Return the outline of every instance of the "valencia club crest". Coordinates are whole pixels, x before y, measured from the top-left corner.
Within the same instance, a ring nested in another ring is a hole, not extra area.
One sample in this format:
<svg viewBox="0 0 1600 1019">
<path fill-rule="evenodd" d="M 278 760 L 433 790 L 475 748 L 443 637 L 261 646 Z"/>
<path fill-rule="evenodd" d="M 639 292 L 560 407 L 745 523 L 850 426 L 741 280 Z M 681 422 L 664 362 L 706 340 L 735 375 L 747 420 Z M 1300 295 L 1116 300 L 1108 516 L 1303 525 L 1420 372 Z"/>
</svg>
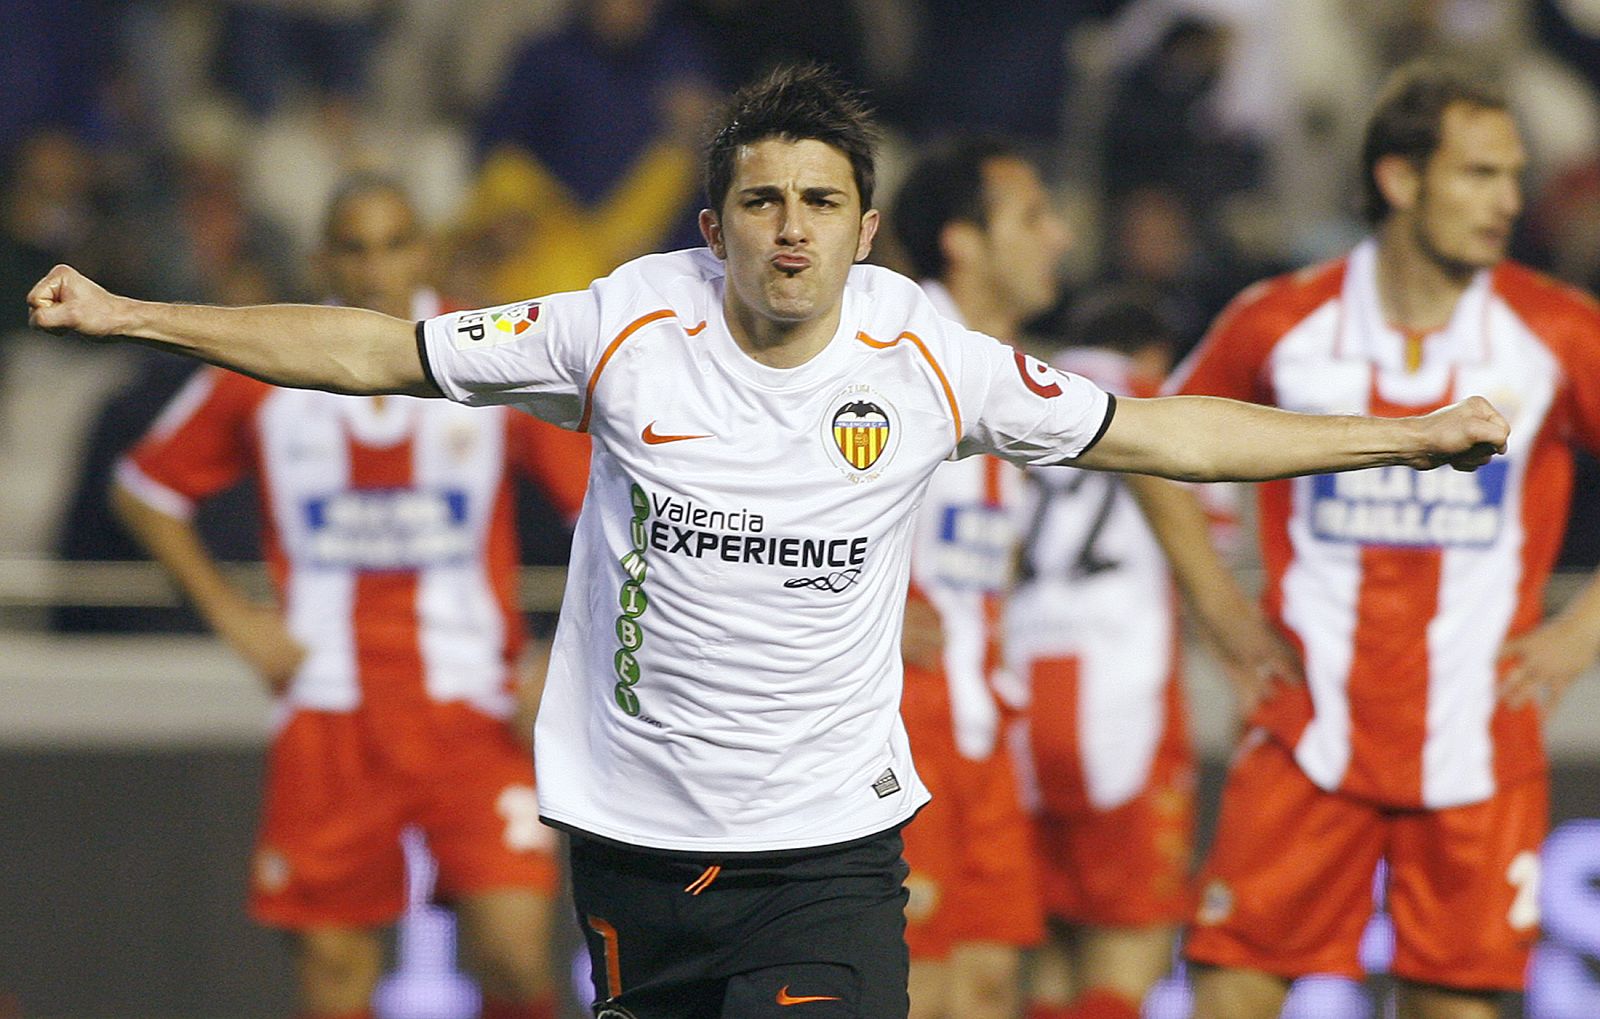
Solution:
<svg viewBox="0 0 1600 1019">
<path fill-rule="evenodd" d="M 834 440 L 847 462 L 858 470 L 869 470 L 880 458 L 891 436 L 892 427 L 886 412 L 876 404 L 863 399 L 843 405 L 835 412 L 832 423 Z"/>
<path fill-rule="evenodd" d="M 829 411 L 823 423 L 826 441 L 830 443 L 838 464 L 850 480 L 859 482 L 874 479 L 891 458 L 899 440 L 896 414 L 891 404 L 868 385 L 855 385 L 838 394 L 829 404 Z"/>
</svg>

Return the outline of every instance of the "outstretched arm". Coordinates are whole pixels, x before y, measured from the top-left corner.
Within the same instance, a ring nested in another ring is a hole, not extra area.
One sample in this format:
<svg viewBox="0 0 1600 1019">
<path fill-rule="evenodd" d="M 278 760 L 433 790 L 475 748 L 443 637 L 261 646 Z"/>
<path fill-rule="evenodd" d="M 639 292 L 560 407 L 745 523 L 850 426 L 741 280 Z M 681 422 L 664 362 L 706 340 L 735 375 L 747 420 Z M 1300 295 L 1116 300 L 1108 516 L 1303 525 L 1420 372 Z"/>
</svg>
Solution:
<svg viewBox="0 0 1600 1019">
<path fill-rule="evenodd" d="M 1424 416 L 1397 418 L 1300 414 L 1248 403 L 1210 397 L 1181 396 L 1146 399 L 1119 398 L 1113 418 L 1102 439 L 1071 464 L 1085 468 L 1136 472 L 1189 481 L 1254 481 L 1398 464 L 1424 470 L 1448 464 L 1459 470 L 1474 470 L 1504 448 L 1509 426 L 1487 400 L 1475 396 Z"/>
<path fill-rule="evenodd" d="M 75 331 L 91 337 L 122 338 L 193 357 L 280 385 L 354 394 L 399 393 L 421 396 L 442 395 L 427 377 L 416 343 L 413 323 L 368 310 L 314 305 L 270 305 L 234 308 L 138 301 L 111 293 L 67 265 L 58 265 L 29 292 L 30 325 L 53 332 Z"/>
</svg>

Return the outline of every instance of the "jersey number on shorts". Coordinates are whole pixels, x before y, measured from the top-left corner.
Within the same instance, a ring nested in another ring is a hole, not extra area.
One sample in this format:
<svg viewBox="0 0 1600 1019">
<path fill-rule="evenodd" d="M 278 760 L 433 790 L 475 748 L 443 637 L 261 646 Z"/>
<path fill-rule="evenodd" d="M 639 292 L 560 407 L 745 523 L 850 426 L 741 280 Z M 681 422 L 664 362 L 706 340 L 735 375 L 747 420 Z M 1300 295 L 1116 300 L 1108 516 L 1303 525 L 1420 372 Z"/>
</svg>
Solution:
<svg viewBox="0 0 1600 1019">
<path fill-rule="evenodd" d="M 1516 891 L 1506 920 L 1514 930 L 1529 930 L 1538 926 L 1540 918 L 1539 901 L 1540 875 L 1540 863 L 1538 855 L 1532 851 L 1523 851 L 1515 856 L 1508 867 L 1506 878 Z"/>
<path fill-rule="evenodd" d="M 538 798 L 533 787 L 525 785 L 510 785 L 503 790 L 496 801 L 496 810 L 506 822 L 504 840 L 507 847 L 519 853 L 552 849 L 554 840 L 553 833 L 540 822 Z"/>
</svg>

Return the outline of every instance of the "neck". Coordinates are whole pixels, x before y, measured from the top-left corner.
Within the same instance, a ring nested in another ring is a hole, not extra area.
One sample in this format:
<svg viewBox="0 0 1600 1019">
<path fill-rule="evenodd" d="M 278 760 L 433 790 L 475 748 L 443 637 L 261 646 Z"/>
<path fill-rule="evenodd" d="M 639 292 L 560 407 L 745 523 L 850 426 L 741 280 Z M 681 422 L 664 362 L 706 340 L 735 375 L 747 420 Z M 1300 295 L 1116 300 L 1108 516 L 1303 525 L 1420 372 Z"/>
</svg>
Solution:
<svg viewBox="0 0 1600 1019">
<path fill-rule="evenodd" d="M 1378 236 L 1377 263 L 1377 280 L 1380 303 L 1386 320 L 1394 326 L 1409 330 L 1432 331 L 1447 324 L 1460 297 L 1472 281 L 1477 268 L 1447 263 L 1426 249 L 1425 244 L 1411 225 L 1395 217 L 1381 229 Z"/>
<path fill-rule="evenodd" d="M 994 287 L 970 274 L 954 273 L 942 281 L 960 312 L 967 327 L 1010 344 L 1017 343 L 1021 330 L 1021 317 L 1003 301 Z"/>
<path fill-rule="evenodd" d="M 753 360 L 768 367 L 784 369 L 798 367 L 806 363 L 825 349 L 837 331 L 842 315 L 841 304 L 836 304 L 827 314 L 800 321 L 776 320 L 762 316 L 734 299 L 730 285 L 724 295 L 723 310 L 729 331 L 738 347 Z"/>
</svg>

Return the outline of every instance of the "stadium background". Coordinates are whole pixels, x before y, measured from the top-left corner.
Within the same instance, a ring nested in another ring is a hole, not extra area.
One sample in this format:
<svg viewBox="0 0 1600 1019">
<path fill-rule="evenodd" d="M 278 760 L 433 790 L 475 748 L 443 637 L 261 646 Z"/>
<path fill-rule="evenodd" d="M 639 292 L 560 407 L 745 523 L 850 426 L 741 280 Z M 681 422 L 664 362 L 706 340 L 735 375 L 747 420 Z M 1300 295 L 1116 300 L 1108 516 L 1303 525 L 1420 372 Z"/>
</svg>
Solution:
<svg viewBox="0 0 1600 1019">
<path fill-rule="evenodd" d="M 481 304 L 559 288 L 564 273 L 689 239 L 697 187 L 685 147 L 718 95 L 769 62 L 802 56 L 827 60 L 870 91 L 890 130 L 884 169 L 886 194 L 915 147 L 946 132 L 975 128 L 1020 138 L 1041 161 L 1075 233 L 1062 306 L 1034 325 L 1043 340 L 1062 341 L 1074 299 L 1108 281 L 1147 285 L 1186 345 L 1234 290 L 1263 273 L 1340 253 L 1357 236 L 1355 158 L 1363 116 L 1386 69 L 1415 54 L 1450 53 L 1505 76 L 1533 156 L 1517 256 L 1592 290 L 1600 280 L 1600 2 L 1568 0 L 813 0 L 803 5 L 757 0 L 526 0 L 0 0 L 0 553 L 0 1017 L 251 1017 L 288 1013 L 288 963 L 276 938 L 248 925 L 242 904 L 269 706 L 251 676 L 199 628 L 106 515 L 107 464 L 137 435 L 191 366 L 151 352 L 45 339 L 26 332 L 21 295 L 55 261 L 69 261 L 136 297 L 240 303 L 317 297 L 307 265 L 325 195 L 352 168 L 385 170 L 409 184 L 439 241 L 438 279 L 450 297 Z M 1600 820 L 1600 705 L 1600 677 L 1590 670 L 1552 724 L 1555 835 L 1546 851 L 1543 897 L 1547 931 L 1524 1012 L 1545 1019 L 1600 1016 Z M 520 511 L 532 563 L 524 593 L 537 625 L 548 626 L 566 543 L 548 506 L 528 491 Z M 421 921 L 403 983 L 387 1014 L 443 1018 L 452 976 L 435 968 L 438 930 Z M 1233 722 L 1216 672 L 1197 654 L 1190 679 L 1211 802 Z M 1600 559 L 1600 470 L 1585 462 L 1556 599 Z M 237 492 L 208 509 L 202 526 L 255 585 L 249 492 Z M 1301 1015 L 1361 1015 L 1341 989 L 1320 989 L 1298 1003 Z M 1160 1019 L 1181 1014 L 1181 992 L 1166 989 Z M 1373 961 L 1383 960 L 1382 925 L 1374 927 Z"/>
</svg>

